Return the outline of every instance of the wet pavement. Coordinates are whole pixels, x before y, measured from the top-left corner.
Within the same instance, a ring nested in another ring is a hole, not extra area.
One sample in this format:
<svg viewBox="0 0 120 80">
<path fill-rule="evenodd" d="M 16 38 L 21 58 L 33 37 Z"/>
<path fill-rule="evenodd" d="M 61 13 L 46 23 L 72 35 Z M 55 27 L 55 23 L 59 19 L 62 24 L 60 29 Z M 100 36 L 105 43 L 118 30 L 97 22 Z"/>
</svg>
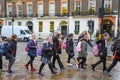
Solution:
<svg viewBox="0 0 120 80">
<path fill-rule="evenodd" d="M 27 71 L 24 66 L 24 64 L 26 64 L 28 62 L 29 58 L 27 55 L 28 54 L 24 51 L 26 44 L 25 42 L 20 42 L 18 43 L 18 47 L 16 61 L 12 69 L 13 69 L 14 73 L 12 76 L 8 76 L 4 73 L 6 72 L 0 72 L 0 80 L 120 80 L 120 63 L 118 63 L 116 67 L 111 71 L 112 77 L 108 77 L 104 75 L 103 76 L 102 68 L 102 64 L 97 67 L 95 72 L 93 72 L 91 68 L 91 64 L 95 63 L 95 62 L 100 59 L 95 57 L 92 54 L 92 50 L 89 46 L 88 49 L 87 65 L 86 67 L 87 69 L 83 71 L 79 70 L 78 71 L 75 65 L 77 62 L 76 63 L 73 59 L 72 62 L 74 65 L 72 67 L 68 67 L 66 62 L 67 58 L 67 54 L 63 51 L 63 54 L 61 55 L 61 59 L 66 69 L 65 71 L 60 71 L 57 63 L 56 65 L 58 69 L 57 72 L 59 72 L 55 75 L 52 75 L 49 69 L 47 63 L 43 70 L 43 72 L 45 76 L 43 77 L 42 77 L 37 74 L 38 72 L 39 67 L 41 63 L 40 60 L 40 56 L 36 57 L 35 61 L 34 62 L 34 67 L 38 70 L 34 72 L 31 72 L 29 68 L 29 71 Z M 3 57 L 4 62 L 3 63 L 3 70 L 6 70 L 7 68 L 8 61 Z M 110 65 L 112 61 L 112 57 L 108 57 L 107 60 L 107 67 L 109 67 L 109 65 Z M 75 53 L 76 55 L 78 54 L 76 53 Z"/>
</svg>

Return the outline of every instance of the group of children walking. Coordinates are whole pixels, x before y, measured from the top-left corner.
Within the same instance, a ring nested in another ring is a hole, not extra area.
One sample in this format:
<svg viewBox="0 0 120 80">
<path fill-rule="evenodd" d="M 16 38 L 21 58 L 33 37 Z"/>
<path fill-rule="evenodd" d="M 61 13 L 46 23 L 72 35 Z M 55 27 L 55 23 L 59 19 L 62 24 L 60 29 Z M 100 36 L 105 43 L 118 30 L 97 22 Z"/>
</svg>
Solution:
<svg viewBox="0 0 120 80">
<path fill-rule="evenodd" d="M 40 76 L 44 76 L 43 72 L 42 74 L 43 67 L 44 69 L 45 64 L 48 64 L 52 74 L 56 74 L 57 73 L 56 71 L 57 69 L 55 64 L 57 60 L 57 62 L 61 71 L 65 70 L 65 68 L 61 60 L 60 54 L 62 54 L 63 47 L 68 55 L 67 64 L 68 66 L 72 66 L 71 61 L 72 57 L 75 61 L 77 59 L 75 58 L 74 57 L 75 53 L 74 52 L 74 48 L 73 35 L 71 32 L 65 39 L 65 40 L 66 41 L 62 41 L 62 36 L 59 32 L 56 36 L 50 37 L 47 38 L 47 41 L 44 41 L 42 45 L 41 63 L 39 69 L 38 73 Z M 107 44 L 107 40 L 108 38 L 106 34 L 103 34 L 101 39 L 97 41 L 96 42 L 97 45 L 101 44 L 98 47 L 99 51 L 98 55 L 99 53 L 98 57 L 100 57 L 100 60 L 94 64 L 91 65 L 93 71 L 94 71 L 98 64 L 103 63 L 103 73 L 107 75 L 111 75 L 109 73 L 113 67 L 117 64 L 118 61 L 120 61 L 120 57 L 119 59 L 120 53 L 120 39 L 117 40 L 112 46 L 112 48 L 111 48 L 114 54 L 114 59 L 112 63 L 109 68 L 106 67 L 107 49 L 108 45 Z M 7 69 L 6 74 L 11 74 L 14 72 L 11 69 L 11 68 L 15 61 L 17 46 L 17 37 L 16 35 L 12 35 L 12 36 L 6 43 L 2 43 L 2 38 L 0 38 L 0 70 L 2 70 L 2 55 L 5 55 L 6 58 L 9 62 L 8 67 L 8 71 Z M 79 69 L 85 70 L 86 69 L 84 65 L 86 65 L 87 55 L 87 47 L 88 43 L 93 49 L 93 46 L 90 41 L 86 31 L 85 31 L 79 36 L 78 41 L 76 47 L 79 43 L 80 49 L 79 53 L 78 51 L 78 56 L 77 58 L 78 64 L 76 64 L 76 67 Z M 32 71 L 36 71 L 36 70 L 33 65 L 33 62 L 35 58 L 37 55 L 37 50 L 39 47 L 37 45 L 36 37 L 33 33 L 32 38 L 28 43 L 27 46 L 28 57 L 29 55 L 30 60 L 24 65 L 27 70 L 29 69 L 29 64 L 31 68 L 30 70 Z M 64 44 L 62 43 L 64 42 Z"/>
</svg>

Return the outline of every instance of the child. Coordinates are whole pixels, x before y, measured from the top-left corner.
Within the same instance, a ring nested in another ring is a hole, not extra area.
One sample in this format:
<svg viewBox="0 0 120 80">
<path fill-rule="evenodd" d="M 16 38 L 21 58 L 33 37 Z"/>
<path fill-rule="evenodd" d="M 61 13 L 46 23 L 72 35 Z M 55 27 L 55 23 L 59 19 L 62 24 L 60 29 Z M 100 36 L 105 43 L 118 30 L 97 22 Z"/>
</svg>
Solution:
<svg viewBox="0 0 120 80">
<path fill-rule="evenodd" d="M 44 74 L 42 74 L 42 70 L 45 64 L 48 64 L 50 69 L 52 73 L 52 74 L 56 74 L 58 72 L 54 72 L 52 66 L 51 62 L 51 58 L 53 55 L 53 45 L 51 44 L 52 42 L 52 37 L 48 37 L 47 42 L 43 43 L 43 47 L 42 50 L 43 48 L 41 58 L 42 65 L 41 63 L 38 74 L 41 76 L 44 76 Z"/>
<path fill-rule="evenodd" d="M 79 61 L 78 59 L 79 63 L 78 64 L 79 68 L 84 69 L 86 69 L 84 66 L 86 60 L 87 54 L 87 44 L 88 36 L 86 35 L 84 35 L 83 39 L 79 40 L 81 41 L 81 50 L 78 55 L 78 57 Z"/>
<path fill-rule="evenodd" d="M 120 62 L 120 37 L 117 41 L 116 40 L 112 46 L 112 50 L 114 54 L 114 58 L 112 63 L 105 72 L 106 75 L 111 76 L 109 73 L 115 66 L 118 62 L 119 60 Z"/>
</svg>

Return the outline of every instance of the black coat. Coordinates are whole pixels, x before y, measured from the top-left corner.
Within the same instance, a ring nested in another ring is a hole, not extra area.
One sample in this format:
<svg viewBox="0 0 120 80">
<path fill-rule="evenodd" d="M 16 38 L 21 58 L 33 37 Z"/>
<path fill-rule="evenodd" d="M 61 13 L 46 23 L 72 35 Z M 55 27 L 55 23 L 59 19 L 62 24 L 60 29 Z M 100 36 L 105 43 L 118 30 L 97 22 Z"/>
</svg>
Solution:
<svg viewBox="0 0 120 80">
<path fill-rule="evenodd" d="M 12 56 L 13 54 L 15 58 L 16 55 L 17 47 L 17 42 L 14 40 L 10 40 L 12 41 L 8 42 L 7 49 L 6 47 L 8 54 L 9 52 Z"/>
<path fill-rule="evenodd" d="M 103 56 L 107 56 L 107 47 L 105 45 L 105 39 L 103 38 L 95 43 L 100 44 L 102 45 L 98 46 L 99 48 L 99 53 L 103 53 Z"/>
<path fill-rule="evenodd" d="M 51 43 L 47 42 L 43 43 L 43 45 L 42 50 L 43 48 L 42 53 L 41 57 L 42 55 L 42 57 L 50 59 L 51 58 L 53 54 L 53 45 Z M 50 46 L 52 49 L 52 50 L 50 50 Z"/>
<path fill-rule="evenodd" d="M 54 37 L 53 40 L 53 44 L 54 54 L 58 53 L 61 54 L 61 49 L 58 49 L 59 41 L 57 37 Z"/>
<path fill-rule="evenodd" d="M 67 47 L 66 49 L 67 53 L 71 52 L 69 53 L 74 52 L 74 50 L 73 39 L 69 38 L 68 38 L 66 43 Z"/>
</svg>

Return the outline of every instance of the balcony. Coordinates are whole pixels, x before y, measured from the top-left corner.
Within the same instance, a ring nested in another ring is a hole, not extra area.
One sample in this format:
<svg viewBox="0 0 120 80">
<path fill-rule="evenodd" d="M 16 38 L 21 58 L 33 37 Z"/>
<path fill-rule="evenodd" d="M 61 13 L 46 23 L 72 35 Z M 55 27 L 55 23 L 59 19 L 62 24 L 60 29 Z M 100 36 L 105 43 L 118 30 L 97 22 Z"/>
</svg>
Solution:
<svg viewBox="0 0 120 80">
<path fill-rule="evenodd" d="M 6 18 L 13 18 L 11 17 L 18 18 L 34 18 L 47 17 L 68 17 L 68 13 L 64 14 L 58 13 L 54 14 L 42 14 L 44 15 L 36 14 L 16 14 L 6 15 Z M 72 16 L 82 16 L 95 15 L 97 16 L 98 14 L 97 13 L 91 14 L 88 13 L 90 12 L 79 12 L 81 13 L 72 12 Z M 105 13 L 107 12 L 103 13 L 106 15 L 118 15 L 112 11 L 108 13 L 109 12 Z M 5 15 L 3 13 L 1 16 L 0 14 L 0 18 L 5 18 Z M 70 16 L 71 16 L 71 15 L 70 14 Z"/>
</svg>

